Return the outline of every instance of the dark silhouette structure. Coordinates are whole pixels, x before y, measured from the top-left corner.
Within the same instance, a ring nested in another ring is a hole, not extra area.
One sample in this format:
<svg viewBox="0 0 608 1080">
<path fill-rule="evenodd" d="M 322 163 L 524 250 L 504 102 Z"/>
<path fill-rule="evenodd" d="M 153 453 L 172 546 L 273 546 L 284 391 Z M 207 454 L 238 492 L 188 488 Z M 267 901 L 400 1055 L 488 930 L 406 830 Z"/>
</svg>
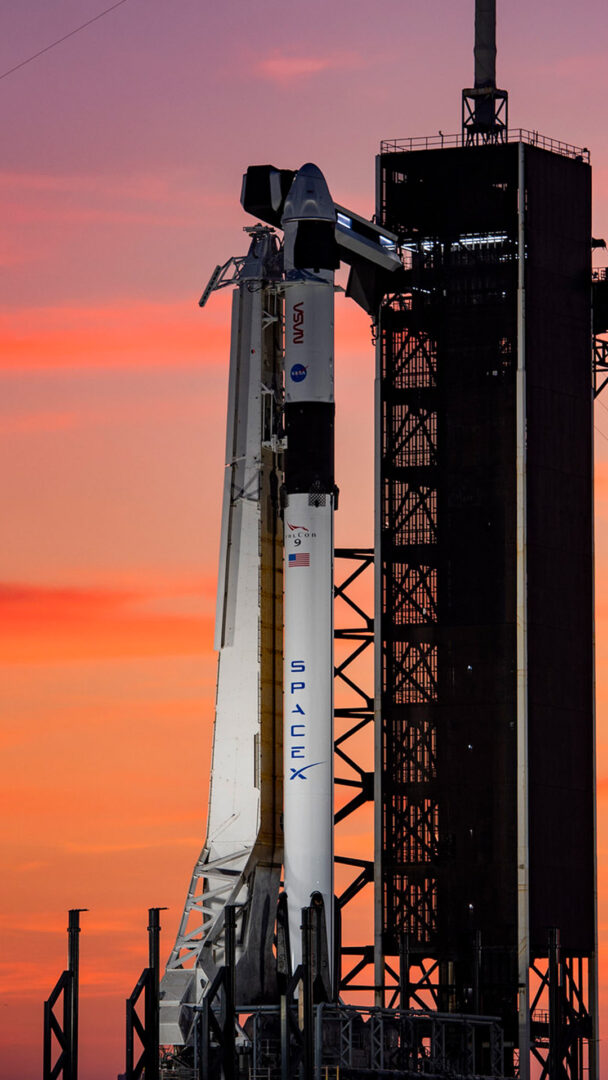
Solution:
<svg viewBox="0 0 608 1080">
<path fill-rule="evenodd" d="M 80 913 L 87 909 L 71 909 L 69 913 L 68 938 L 68 965 L 66 970 L 62 973 L 49 998 L 44 1004 L 43 1050 L 43 1080 L 78 1080 L 78 1020 L 79 998 L 79 951 Z"/>
<path fill-rule="evenodd" d="M 377 574 L 380 603 L 381 723 L 377 743 L 381 774 L 377 811 L 381 824 L 376 981 L 380 981 L 386 956 L 402 954 L 406 1000 L 500 1016 L 504 1025 L 508 1069 L 527 1077 L 530 1050 L 551 1078 L 595 1076 L 596 946 L 595 899 L 590 167 L 587 151 L 493 125 L 491 120 L 456 139 L 384 144 L 379 158 L 377 219 L 398 234 L 409 259 L 402 291 L 386 296 L 379 321 L 378 516 Z"/>
</svg>

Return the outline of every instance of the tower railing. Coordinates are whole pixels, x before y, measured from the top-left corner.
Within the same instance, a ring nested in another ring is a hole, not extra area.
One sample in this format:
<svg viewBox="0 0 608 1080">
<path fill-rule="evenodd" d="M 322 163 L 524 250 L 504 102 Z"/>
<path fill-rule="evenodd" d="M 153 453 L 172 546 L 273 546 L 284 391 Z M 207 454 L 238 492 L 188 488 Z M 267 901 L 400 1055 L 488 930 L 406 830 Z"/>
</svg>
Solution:
<svg viewBox="0 0 608 1080">
<path fill-rule="evenodd" d="M 380 154 L 397 153 L 454 147 L 465 147 L 469 144 L 466 137 L 462 133 L 446 134 L 439 132 L 435 135 L 393 139 L 380 141 Z M 502 141 L 511 142 L 520 142 L 547 150 L 588 164 L 590 160 L 590 153 L 587 147 L 581 148 L 569 143 L 554 139 L 533 130 L 517 128 L 511 128 L 506 131 Z"/>
</svg>

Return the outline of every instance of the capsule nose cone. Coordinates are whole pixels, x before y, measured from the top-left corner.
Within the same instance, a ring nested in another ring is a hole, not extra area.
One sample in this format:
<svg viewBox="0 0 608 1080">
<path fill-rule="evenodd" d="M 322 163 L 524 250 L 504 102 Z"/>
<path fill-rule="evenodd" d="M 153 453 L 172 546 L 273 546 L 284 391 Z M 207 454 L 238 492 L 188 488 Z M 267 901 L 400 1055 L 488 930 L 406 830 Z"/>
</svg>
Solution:
<svg viewBox="0 0 608 1080">
<path fill-rule="evenodd" d="M 298 171 L 297 176 L 308 181 L 315 182 L 322 181 L 320 182 L 325 183 L 324 177 L 320 169 L 313 163 L 309 162 L 304 164 Z"/>
<path fill-rule="evenodd" d="M 335 222 L 336 218 L 334 206 L 325 178 L 319 168 L 312 163 L 307 163 L 298 170 L 285 202 L 282 223 L 284 224 L 289 221 L 306 219 L 313 220 L 321 220 Z"/>
</svg>

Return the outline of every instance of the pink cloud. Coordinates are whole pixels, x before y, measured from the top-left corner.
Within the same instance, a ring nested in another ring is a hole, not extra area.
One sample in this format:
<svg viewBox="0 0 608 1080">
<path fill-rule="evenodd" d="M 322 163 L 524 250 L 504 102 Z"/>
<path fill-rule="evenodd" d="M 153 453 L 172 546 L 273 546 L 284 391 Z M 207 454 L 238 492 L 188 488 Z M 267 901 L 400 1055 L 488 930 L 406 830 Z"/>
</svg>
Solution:
<svg viewBox="0 0 608 1080">
<path fill-rule="evenodd" d="M 586 84 L 593 80 L 595 71 L 597 78 L 602 78 L 605 70 L 605 57 L 603 53 L 588 53 L 586 54 L 572 54 L 565 56 L 558 56 L 539 66 L 539 73 L 546 73 L 563 78 L 584 79 Z"/>
<path fill-rule="evenodd" d="M 290 56 L 274 51 L 272 55 L 258 62 L 255 69 L 257 74 L 266 79 L 281 85 L 286 85 L 292 80 L 310 77 L 325 71 L 350 70 L 363 66 L 363 62 L 360 56 L 355 52 L 330 53 L 324 56 Z"/>
<path fill-rule="evenodd" d="M 116 201 L 124 211 L 124 204 L 132 201 L 139 210 L 142 203 L 173 203 L 178 196 L 181 203 L 188 199 L 188 205 L 196 204 L 200 210 L 212 211 L 218 208 L 233 208 L 235 203 L 234 195 L 223 189 L 212 190 L 207 184 L 203 187 L 199 176 L 192 172 L 173 170 L 162 174 L 130 173 L 105 175 L 68 173 L 59 174 L 0 171 L 0 186 L 4 199 L 12 197 L 27 204 L 33 194 L 37 197 L 35 206 L 39 205 L 41 195 L 53 196 L 57 205 L 63 196 L 68 197 L 68 205 L 72 205 L 75 198 L 97 207 L 106 201 Z"/>
<path fill-rule="evenodd" d="M 95 247 L 114 229 L 115 243 L 127 247 L 125 230 L 138 230 L 139 238 L 153 234 L 155 230 L 191 230 L 196 223 L 207 220 L 225 223 L 240 220 L 240 209 L 232 191 L 222 188 L 206 189 L 196 173 L 176 170 L 156 177 L 145 174 L 90 175 L 0 172 L 0 193 L 5 210 L 0 230 L 0 265 L 15 266 L 41 259 L 52 259 L 55 274 L 58 257 L 63 264 L 71 244 L 78 250 L 85 232 L 89 230 L 89 244 Z"/>
</svg>

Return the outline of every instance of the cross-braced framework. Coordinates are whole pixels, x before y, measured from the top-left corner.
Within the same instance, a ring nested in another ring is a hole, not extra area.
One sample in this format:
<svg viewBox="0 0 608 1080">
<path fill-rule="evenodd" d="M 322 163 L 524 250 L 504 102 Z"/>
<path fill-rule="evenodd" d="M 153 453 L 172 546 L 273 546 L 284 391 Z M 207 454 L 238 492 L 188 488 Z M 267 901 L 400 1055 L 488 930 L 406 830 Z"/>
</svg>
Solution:
<svg viewBox="0 0 608 1080">
<path fill-rule="evenodd" d="M 438 617 L 438 445 L 437 344 L 428 331 L 414 325 L 411 294 L 390 298 L 382 310 L 379 341 L 381 366 L 382 425 L 381 436 L 381 556 L 380 583 L 382 595 L 382 697 L 380 747 L 383 778 L 381 800 L 383 846 L 382 857 L 384 1002 L 393 1008 L 398 999 L 406 1009 L 411 1001 L 421 1008 L 439 1007 L 437 962 L 429 958 L 437 932 L 437 866 L 439 855 L 439 807 L 435 791 L 437 742 L 436 723 L 431 709 L 438 696 L 438 649 L 432 633 Z M 396 964 L 386 958 L 400 957 Z"/>
<path fill-rule="evenodd" d="M 462 133 L 467 145 L 505 142 L 508 136 L 508 91 L 489 87 L 464 89 L 462 93 Z"/>
<path fill-rule="evenodd" d="M 335 613 L 335 647 L 336 735 L 335 739 L 336 795 L 336 866 L 338 885 L 338 906 L 343 926 L 342 936 L 349 941 L 342 945 L 340 989 L 341 996 L 373 990 L 368 980 L 363 984 L 364 971 L 373 963 L 373 892 L 374 869 L 371 810 L 374 796 L 373 747 L 374 700 L 373 691 L 373 670 L 374 620 L 369 611 L 373 604 L 373 574 L 374 554 L 372 549 L 342 548 L 336 550 Z M 360 834 L 369 835 L 367 855 L 359 849 Z M 357 935 L 369 935 L 363 944 L 350 941 L 356 927 Z M 343 801 L 341 790 L 345 790 L 350 797 Z"/>
<path fill-rule="evenodd" d="M 608 341 L 605 337 L 597 335 L 594 339 L 593 356 L 594 398 L 597 398 L 604 389 L 608 383 Z"/>
<path fill-rule="evenodd" d="M 589 1074 L 589 1041 L 592 1037 L 592 1022 L 588 1007 L 588 991 L 590 979 L 589 961 L 581 957 L 566 956 L 561 953 L 559 930 L 553 929 L 548 933 L 547 957 L 533 960 L 531 966 L 531 1006 L 530 1010 L 531 1052 L 539 1067 L 538 1080 L 580 1080 Z"/>
<path fill-rule="evenodd" d="M 608 383 L 608 312 L 608 268 L 602 267 L 592 271 L 593 326 L 594 334 L 593 363 L 593 375 L 594 397 L 596 399 Z M 597 243 L 606 245 L 602 240 Z"/>
<path fill-rule="evenodd" d="M 80 913 L 87 909 L 70 909 L 69 914 L 68 937 L 68 967 L 60 976 L 50 996 L 44 1004 L 43 1053 L 43 1080 L 78 1080 L 78 1017 L 79 995 L 79 953 Z"/>
<path fill-rule="evenodd" d="M 73 996 L 73 979 L 70 971 L 63 971 L 50 996 L 44 1003 L 43 1075 L 43 1080 L 72 1080 L 71 1064 L 72 1054 L 72 1047 L 70 1033 L 70 1019 Z"/>
</svg>

